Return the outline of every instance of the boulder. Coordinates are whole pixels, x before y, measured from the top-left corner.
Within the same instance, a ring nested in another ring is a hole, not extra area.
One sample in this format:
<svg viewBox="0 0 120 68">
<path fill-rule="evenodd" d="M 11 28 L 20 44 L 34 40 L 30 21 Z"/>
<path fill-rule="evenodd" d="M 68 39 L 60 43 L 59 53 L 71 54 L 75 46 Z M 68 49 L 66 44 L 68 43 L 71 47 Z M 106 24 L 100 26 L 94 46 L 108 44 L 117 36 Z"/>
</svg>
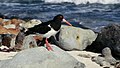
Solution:
<svg viewBox="0 0 120 68">
<path fill-rule="evenodd" d="M 21 48 L 23 45 L 23 41 L 25 37 L 25 34 L 23 32 L 19 32 L 15 39 L 14 39 L 10 42 L 12 42 L 12 44 L 11 48 L 14 48 L 16 50 L 22 50 L 22 48 Z M 14 44 L 13 45 L 13 43 L 14 43 Z"/>
<path fill-rule="evenodd" d="M 9 47 L 11 46 L 11 40 L 15 38 L 15 35 L 11 34 L 2 34 L 2 45 Z"/>
<path fill-rule="evenodd" d="M 109 47 L 107 47 L 102 50 L 102 55 L 99 55 L 95 57 L 92 57 L 92 61 L 93 61 L 100 65 L 101 66 L 105 67 L 109 67 L 109 68 L 113 65 L 115 65 L 118 61 L 112 56 L 111 51 Z"/>
<path fill-rule="evenodd" d="M 4 62 L 3 66 L 2 64 L 0 68 L 85 68 L 85 65 L 74 58 L 66 52 L 55 46 L 52 46 L 52 47 L 54 51 L 49 51 L 44 47 L 38 47 L 24 50 L 20 52 L 16 55 L 9 61 L 8 62 Z"/>
<path fill-rule="evenodd" d="M 25 28 L 29 28 L 34 27 L 34 26 L 42 23 L 40 20 L 36 19 L 33 19 L 27 22 L 22 23 L 21 26 Z"/>
<path fill-rule="evenodd" d="M 36 40 L 32 37 L 34 36 L 25 36 L 24 41 L 23 39 L 23 44 L 22 49 L 25 49 L 37 47 L 37 45 Z"/>
<path fill-rule="evenodd" d="M 62 26 L 62 27 L 60 31 L 59 37 L 60 47 L 66 50 L 84 50 L 89 44 L 90 46 L 92 42 L 96 39 L 97 35 L 98 34 L 95 34 L 92 30 L 88 29 L 84 29 L 75 27 L 67 26 Z"/>
<path fill-rule="evenodd" d="M 103 55 L 105 59 L 105 61 L 109 62 L 111 65 L 115 65 L 117 62 L 117 60 L 113 57 L 111 53 L 111 49 L 108 47 L 107 47 L 103 49 L 102 52 Z"/>
<path fill-rule="evenodd" d="M 14 48 L 15 51 L 18 51 L 31 48 L 37 47 L 37 45 L 36 41 L 33 37 L 33 36 L 28 35 L 30 36 L 25 36 L 21 35 L 23 36 L 20 35 L 18 37 L 17 35 L 16 41 L 16 45 L 11 48 Z"/>
<path fill-rule="evenodd" d="M 101 31 L 98 35 L 97 39 L 92 43 L 93 44 L 86 49 L 92 51 L 97 52 L 102 52 L 102 49 L 106 47 L 109 47 L 110 48 L 113 55 L 115 55 L 120 56 L 120 25 L 118 24 L 111 24 L 101 29 Z"/>
</svg>

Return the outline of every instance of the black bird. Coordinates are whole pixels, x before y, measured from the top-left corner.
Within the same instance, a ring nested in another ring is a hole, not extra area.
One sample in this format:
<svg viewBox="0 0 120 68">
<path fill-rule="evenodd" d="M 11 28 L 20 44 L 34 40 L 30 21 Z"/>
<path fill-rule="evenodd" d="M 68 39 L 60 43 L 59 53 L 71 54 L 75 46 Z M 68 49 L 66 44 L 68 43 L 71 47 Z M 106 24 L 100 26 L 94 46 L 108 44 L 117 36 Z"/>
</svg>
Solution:
<svg viewBox="0 0 120 68">
<path fill-rule="evenodd" d="M 60 14 L 56 16 L 53 18 L 54 19 L 47 22 L 44 22 L 38 25 L 33 26 L 35 27 L 29 28 L 28 29 L 28 30 L 24 33 L 28 35 L 31 34 L 37 34 L 43 37 L 44 39 L 45 37 L 45 40 L 46 46 L 48 50 L 52 50 L 52 49 L 49 44 L 47 39 L 59 32 L 59 31 L 61 27 L 61 23 L 62 21 L 67 23 L 68 25 L 72 26 L 70 23 L 65 20 L 63 15 Z"/>
</svg>

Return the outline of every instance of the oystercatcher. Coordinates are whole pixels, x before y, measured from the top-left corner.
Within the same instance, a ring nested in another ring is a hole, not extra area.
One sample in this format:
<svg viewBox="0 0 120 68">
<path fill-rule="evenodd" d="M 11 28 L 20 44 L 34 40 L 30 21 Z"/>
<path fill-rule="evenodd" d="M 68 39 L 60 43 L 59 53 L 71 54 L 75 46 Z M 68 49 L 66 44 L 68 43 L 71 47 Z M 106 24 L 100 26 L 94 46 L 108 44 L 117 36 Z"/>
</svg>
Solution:
<svg viewBox="0 0 120 68">
<path fill-rule="evenodd" d="M 69 22 L 65 20 L 63 15 L 60 14 L 56 16 L 53 18 L 54 19 L 47 22 L 42 22 L 41 24 L 37 25 L 33 26 L 35 27 L 29 28 L 28 29 L 25 33 L 26 35 L 33 34 L 37 34 L 43 37 L 44 39 L 45 37 L 46 48 L 47 46 L 48 51 L 51 50 L 53 50 L 48 42 L 48 38 L 49 38 L 54 35 L 58 32 L 59 32 L 59 31 L 61 27 L 61 23 L 62 21 L 66 23 L 70 26 L 72 26 Z"/>
</svg>

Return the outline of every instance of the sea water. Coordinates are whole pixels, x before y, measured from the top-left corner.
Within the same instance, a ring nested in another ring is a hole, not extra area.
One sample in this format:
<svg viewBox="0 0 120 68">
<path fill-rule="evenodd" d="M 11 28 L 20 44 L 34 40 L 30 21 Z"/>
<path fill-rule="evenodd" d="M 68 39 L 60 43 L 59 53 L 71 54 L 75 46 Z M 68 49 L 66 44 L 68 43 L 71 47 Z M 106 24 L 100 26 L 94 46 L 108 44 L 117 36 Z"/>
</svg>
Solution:
<svg viewBox="0 0 120 68">
<path fill-rule="evenodd" d="M 44 22 L 49 20 L 53 19 L 54 16 L 58 14 L 63 14 L 66 20 L 67 20 L 76 27 L 80 27 L 81 29 L 81 25 L 82 25 L 91 29 L 98 32 L 102 28 L 107 25 L 110 24 L 120 23 L 120 0 L 0 0 L 0 13 L 1 13 L 9 17 L 13 16 L 17 16 L 21 18 L 29 17 L 33 18 L 38 19 Z"/>
</svg>

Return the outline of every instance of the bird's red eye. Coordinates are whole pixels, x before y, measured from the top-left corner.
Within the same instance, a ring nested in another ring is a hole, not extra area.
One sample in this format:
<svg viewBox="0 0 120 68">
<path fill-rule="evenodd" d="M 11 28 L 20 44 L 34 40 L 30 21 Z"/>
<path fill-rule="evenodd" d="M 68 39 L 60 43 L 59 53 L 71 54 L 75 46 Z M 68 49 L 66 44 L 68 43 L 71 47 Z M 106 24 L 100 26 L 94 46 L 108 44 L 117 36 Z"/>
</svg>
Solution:
<svg viewBox="0 0 120 68">
<path fill-rule="evenodd" d="M 60 16 L 61 19 L 63 19 L 63 16 Z"/>
</svg>

